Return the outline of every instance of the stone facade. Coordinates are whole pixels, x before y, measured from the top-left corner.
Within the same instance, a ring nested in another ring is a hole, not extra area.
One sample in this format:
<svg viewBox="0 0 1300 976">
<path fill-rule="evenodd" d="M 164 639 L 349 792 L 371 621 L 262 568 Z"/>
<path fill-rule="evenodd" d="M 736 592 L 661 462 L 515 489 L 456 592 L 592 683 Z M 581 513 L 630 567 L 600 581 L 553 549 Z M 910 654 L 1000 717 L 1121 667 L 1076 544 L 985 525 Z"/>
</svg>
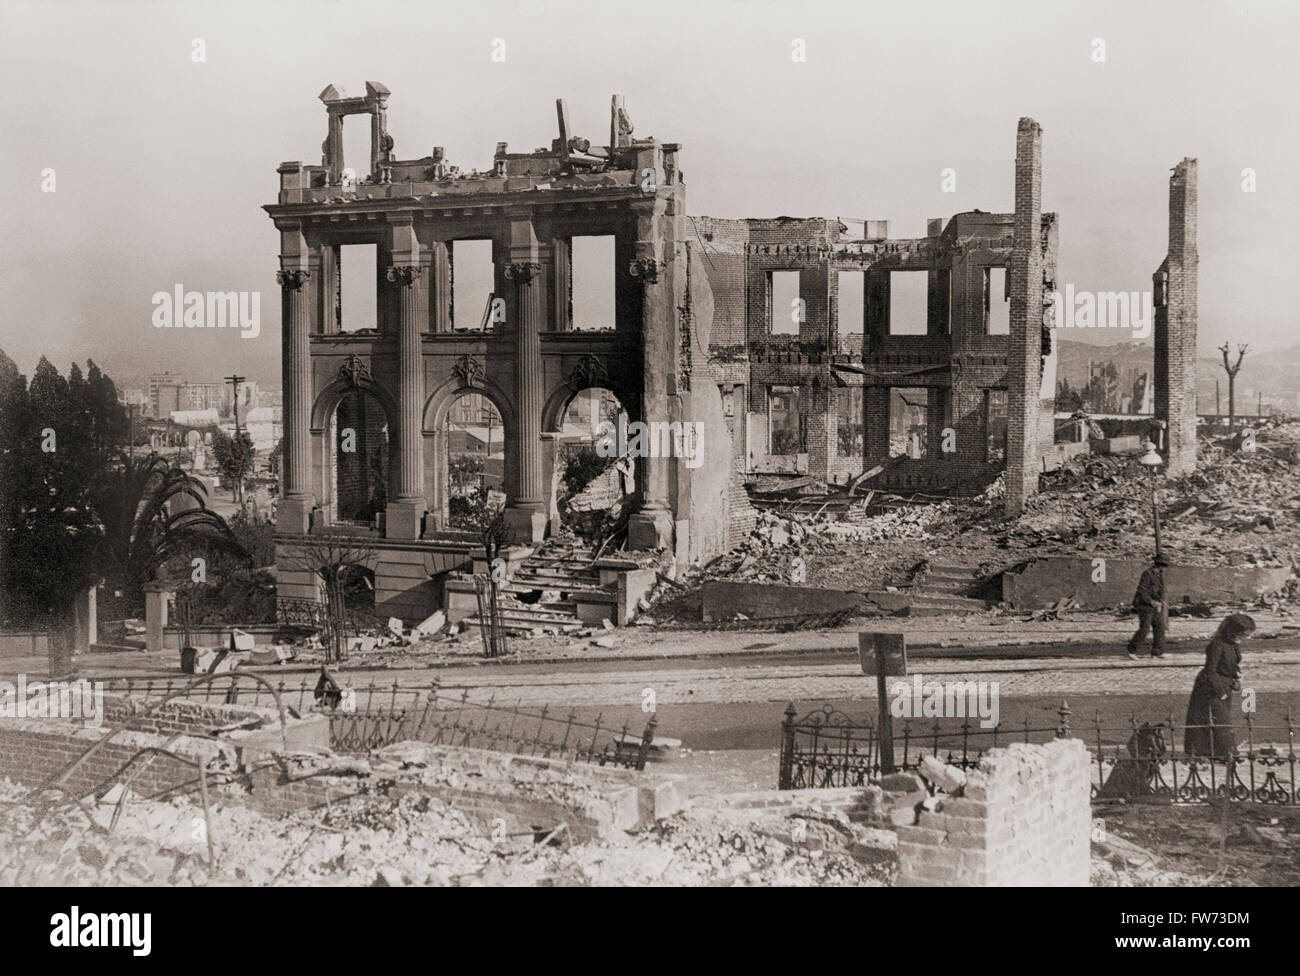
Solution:
<svg viewBox="0 0 1300 976">
<path fill-rule="evenodd" d="M 500 142 L 490 171 L 463 173 L 448 164 L 440 148 L 422 159 L 398 160 L 386 124 L 388 89 L 371 81 L 364 96 L 348 98 L 331 85 L 321 95 L 330 122 L 321 164 L 281 163 L 279 199 L 266 208 L 280 234 L 285 410 L 285 472 L 277 522 L 286 569 L 279 574 L 283 595 L 314 599 L 318 588 L 309 568 L 312 536 L 375 515 L 356 546 L 373 552 L 378 611 L 417 620 L 438 605 L 439 581 L 421 574 L 466 566 L 476 539 L 447 530 L 446 416 L 456 398 L 476 392 L 494 404 L 504 424 L 506 515 L 513 542 L 541 542 L 553 507 L 555 444 L 567 404 L 584 388 L 608 388 L 631 418 L 653 424 L 703 423 L 707 451 L 720 456 L 730 449 L 720 390 L 710 379 L 706 353 L 713 309 L 708 280 L 683 228 L 686 198 L 674 144 L 632 137 L 626 125 L 611 125 L 611 146 L 597 146 L 568 132 L 564 103 L 559 103 L 560 134 L 549 149 L 513 154 Z M 687 466 L 684 458 L 659 456 L 636 464 L 638 507 L 628 531 L 632 548 L 669 550 L 680 563 L 708 560 L 726 549 L 731 493 L 726 465 Z M 579 236 L 613 237 L 615 320 L 607 331 L 574 331 L 572 320 L 572 241 Z M 342 330 L 341 248 L 371 244 L 376 252 L 375 329 Z M 456 241 L 490 240 L 494 279 L 487 316 L 455 314 L 452 298 Z M 341 410 L 363 393 L 367 416 L 365 463 L 340 457 Z M 342 125 L 353 115 L 369 116 L 372 150 L 367 160 L 343 160 Z M 419 576 L 389 576 L 388 566 L 414 568 Z M 382 511 L 366 512 L 382 485 Z M 615 100 L 612 117 L 627 119 Z"/>
</svg>

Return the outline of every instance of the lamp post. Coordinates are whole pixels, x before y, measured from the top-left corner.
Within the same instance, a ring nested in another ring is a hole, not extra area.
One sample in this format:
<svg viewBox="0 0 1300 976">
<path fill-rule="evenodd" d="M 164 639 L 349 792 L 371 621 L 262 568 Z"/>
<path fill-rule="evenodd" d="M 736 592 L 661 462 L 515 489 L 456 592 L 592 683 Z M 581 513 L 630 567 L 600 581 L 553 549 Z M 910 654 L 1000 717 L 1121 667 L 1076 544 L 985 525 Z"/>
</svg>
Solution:
<svg viewBox="0 0 1300 976">
<path fill-rule="evenodd" d="M 1158 469 L 1165 462 L 1152 440 L 1146 439 L 1142 445 L 1146 452 L 1137 460 L 1151 472 L 1150 483 L 1152 513 L 1154 532 L 1155 556 L 1162 555 L 1159 512 L 1157 494 L 1157 485 Z"/>
</svg>

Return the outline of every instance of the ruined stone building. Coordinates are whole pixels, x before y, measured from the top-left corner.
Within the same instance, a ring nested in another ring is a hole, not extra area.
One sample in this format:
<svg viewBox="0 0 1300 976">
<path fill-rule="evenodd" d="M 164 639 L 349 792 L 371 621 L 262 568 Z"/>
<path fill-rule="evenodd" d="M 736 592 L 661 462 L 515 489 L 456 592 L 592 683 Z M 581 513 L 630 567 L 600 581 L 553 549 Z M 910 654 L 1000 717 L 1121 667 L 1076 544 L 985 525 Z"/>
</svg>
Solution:
<svg viewBox="0 0 1300 976">
<path fill-rule="evenodd" d="M 630 417 L 657 426 L 663 442 L 635 464 L 636 509 L 628 529 L 628 548 L 666 550 L 680 567 L 710 560 L 741 539 L 753 517 L 743 484 L 763 474 L 801 474 L 840 483 L 874 471 L 870 485 L 971 493 L 1007 468 L 1007 506 L 1015 512 L 1036 488 L 1042 451 L 1051 446 L 1054 357 L 1043 323 L 1043 295 L 1055 278 L 1057 225 L 1041 208 L 1041 134 L 1037 123 L 1023 118 L 1016 138 L 1014 213 L 970 212 L 931 222 L 924 239 L 890 239 L 884 222 L 785 218 L 734 220 L 688 216 L 678 144 L 636 137 L 619 95 L 613 98 L 607 145 L 569 133 L 564 104 L 558 103 L 559 134 L 549 147 L 518 153 L 499 142 L 489 171 L 461 171 L 436 147 L 420 158 L 397 159 L 386 122 L 388 89 L 371 81 L 359 98 L 326 87 L 327 135 L 320 164 L 282 163 L 278 200 L 266 208 L 280 234 L 285 450 L 277 560 L 281 598 L 318 599 L 319 583 L 301 558 L 327 531 L 355 533 L 371 551 L 378 610 L 411 620 L 440 605 L 447 572 L 467 567 L 478 539 L 450 527 L 445 421 L 458 398 L 475 394 L 494 405 L 504 428 L 504 485 L 510 537 L 531 546 L 556 530 L 557 447 L 567 405 L 583 390 L 607 389 Z M 599 329 L 574 327 L 575 258 L 588 238 L 612 239 L 613 319 Z M 455 300 L 475 247 L 490 255 L 490 292 L 482 303 Z M 374 252 L 373 289 L 342 284 L 341 270 L 351 250 L 366 247 Z M 699 425 L 701 465 L 671 454 L 670 425 Z M 369 128 L 368 158 L 344 160 L 343 128 L 359 115 Z M 344 308 L 362 291 L 370 318 L 365 328 L 346 329 Z M 1178 283 L 1171 246 L 1170 290 Z"/>
</svg>

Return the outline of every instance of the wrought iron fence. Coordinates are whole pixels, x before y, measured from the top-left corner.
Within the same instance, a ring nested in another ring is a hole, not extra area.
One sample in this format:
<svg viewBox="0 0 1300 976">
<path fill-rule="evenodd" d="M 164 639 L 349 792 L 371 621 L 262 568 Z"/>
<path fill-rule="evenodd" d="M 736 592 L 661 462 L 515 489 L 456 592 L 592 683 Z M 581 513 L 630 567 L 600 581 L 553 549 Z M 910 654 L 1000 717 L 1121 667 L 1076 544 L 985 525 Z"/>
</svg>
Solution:
<svg viewBox="0 0 1300 976">
<path fill-rule="evenodd" d="M 1172 716 L 1155 723 L 1132 717 L 1126 726 L 1104 726 L 1098 714 L 1087 728 L 1071 729 L 1071 708 L 1062 702 L 1055 726 L 1032 726 L 1028 717 L 986 729 L 965 721 L 961 724 L 904 720 L 895 732 L 895 766 L 901 770 L 917 770 L 926 754 L 964 769 L 977 768 L 985 751 L 1014 742 L 1046 742 L 1054 738 L 1081 737 L 1092 753 L 1092 797 L 1098 801 L 1121 799 L 1131 802 L 1209 802 L 1217 798 L 1229 801 L 1300 805 L 1300 755 L 1296 749 L 1296 726 L 1289 711 L 1283 725 L 1259 725 L 1250 714 L 1244 722 L 1244 743 L 1236 730 L 1223 726 L 1179 726 Z M 874 721 L 854 719 L 827 706 L 800 717 L 792 702 L 786 709 L 782 726 L 778 788 L 783 790 L 864 785 L 882 774 L 879 739 Z M 1196 741 L 1193 754 L 1178 746 L 1190 728 Z"/>
<path fill-rule="evenodd" d="M 863 785 L 882 774 L 879 738 L 872 720 L 856 721 L 828 706 L 800 717 L 792 702 L 788 705 L 782 725 L 779 790 Z M 984 751 L 1016 741 L 1042 741 L 1068 735 L 1069 707 L 1062 703 L 1059 724 L 1051 727 L 1031 728 L 1027 716 L 1019 727 L 1001 723 L 987 730 L 966 722 L 957 727 L 944 728 L 937 720 L 930 726 L 906 719 L 895 730 L 895 767 L 902 770 L 919 768 L 923 756 L 928 754 L 962 768 L 976 768 Z"/>
<path fill-rule="evenodd" d="M 547 705 L 535 710 L 496 701 L 495 694 L 476 701 L 468 688 L 455 695 L 435 682 L 422 686 L 370 683 L 364 686 L 345 686 L 335 676 L 287 683 L 282 679 L 248 687 L 237 681 L 216 689 L 211 683 L 186 693 L 189 700 L 254 706 L 282 704 L 297 715 L 319 712 L 329 717 L 331 747 L 341 752 L 365 752 L 391 743 L 409 740 L 477 748 L 643 770 L 658 721 L 653 714 L 639 735 L 627 722 L 620 725 L 604 722 L 602 713 L 591 720 L 579 719 L 577 709 L 556 710 Z M 190 682 L 177 679 L 121 678 L 105 681 L 106 689 L 146 699 L 174 696 Z"/>
</svg>

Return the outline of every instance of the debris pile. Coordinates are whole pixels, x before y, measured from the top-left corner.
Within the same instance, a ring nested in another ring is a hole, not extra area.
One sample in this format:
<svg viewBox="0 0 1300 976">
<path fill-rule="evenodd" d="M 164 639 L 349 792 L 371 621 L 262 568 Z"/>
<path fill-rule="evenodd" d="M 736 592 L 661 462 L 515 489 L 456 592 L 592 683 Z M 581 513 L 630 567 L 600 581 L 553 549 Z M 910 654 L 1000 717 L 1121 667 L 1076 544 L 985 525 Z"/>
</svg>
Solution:
<svg viewBox="0 0 1300 976">
<path fill-rule="evenodd" d="M 570 844 L 559 824 L 521 836 L 498 836 L 436 798 L 414 793 L 390 796 L 375 793 L 336 801 L 329 807 L 273 820 L 239 806 L 215 805 L 210 828 L 216 855 L 216 867 L 208 868 L 204 812 L 183 798 L 164 802 L 131 797 L 109 837 L 114 805 L 101 802 L 90 807 L 100 829 L 92 829 L 76 807 L 53 812 L 33 830 L 33 808 L 14 803 L 25 791 L 0 780 L 0 885 L 350 885 L 354 886 L 595 885 L 883 885 L 892 875 L 889 832 L 869 829 L 830 815 L 798 822 L 774 813 L 689 810 L 620 841 Z"/>
<path fill-rule="evenodd" d="M 803 495 L 798 506 L 773 504 L 760 512 L 749 540 L 709 566 L 691 582 L 718 579 L 763 583 L 790 582 L 843 589 L 873 590 L 908 577 L 912 568 L 923 561 L 995 571 L 1034 556 L 1114 555 L 1128 558 L 1152 552 L 1151 473 L 1133 457 L 1083 454 L 1041 478 L 1041 491 L 1030 499 L 1022 516 L 1009 521 L 1004 514 L 1005 481 L 1001 475 L 979 496 L 918 504 L 842 521 L 833 507 L 811 506 Z M 1238 435 L 1198 442 L 1198 472 L 1182 479 L 1157 478 L 1163 547 L 1176 564 L 1195 566 L 1300 566 L 1300 422 L 1258 424 L 1251 439 Z M 655 609 L 660 618 L 698 619 L 698 602 L 679 594 L 673 604 Z"/>
</svg>

